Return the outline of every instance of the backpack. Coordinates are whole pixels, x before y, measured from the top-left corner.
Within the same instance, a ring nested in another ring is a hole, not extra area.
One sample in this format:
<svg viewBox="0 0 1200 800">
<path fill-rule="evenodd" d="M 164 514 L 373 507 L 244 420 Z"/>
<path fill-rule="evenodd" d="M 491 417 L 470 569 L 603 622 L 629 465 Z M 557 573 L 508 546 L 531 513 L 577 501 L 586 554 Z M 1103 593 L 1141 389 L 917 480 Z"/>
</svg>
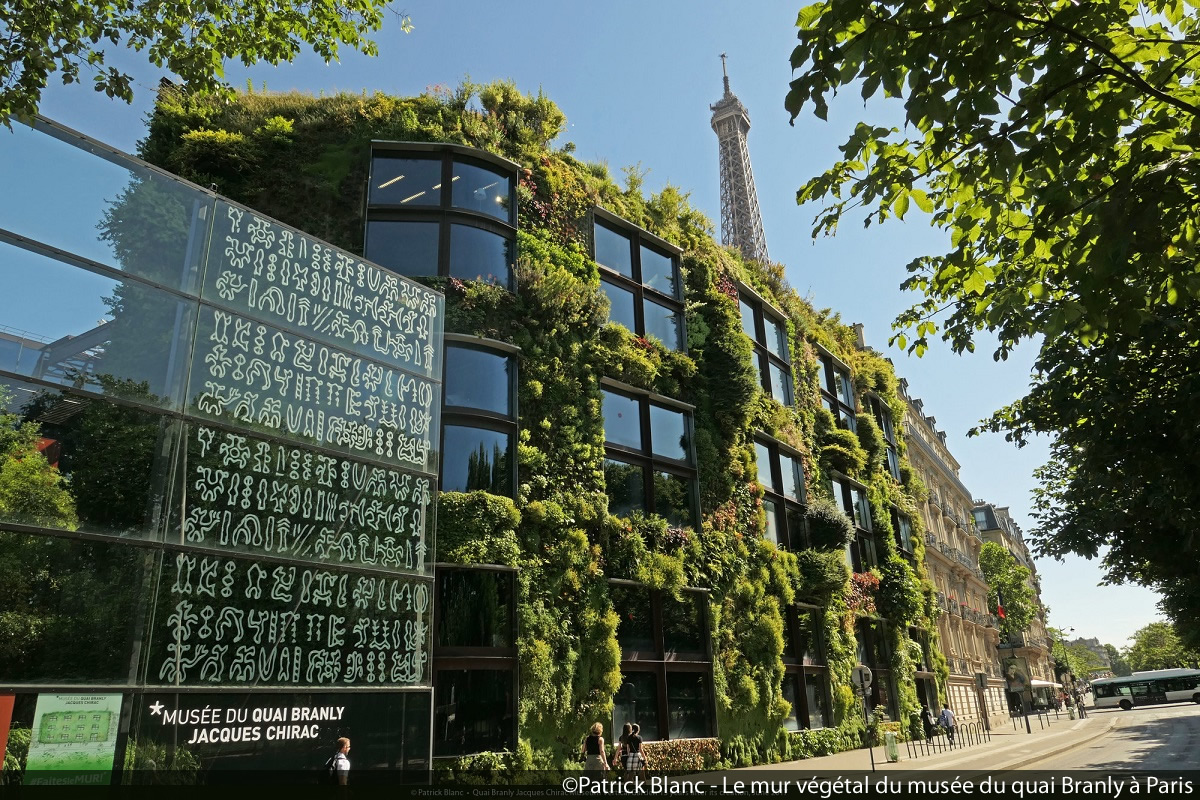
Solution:
<svg viewBox="0 0 1200 800">
<path fill-rule="evenodd" d="M 336 767 L 336 763 L 339 753 L 335 753 L 326 763 L 322 771 L 321 783 L 329 785 L 339 785 Z"/>
</svg>

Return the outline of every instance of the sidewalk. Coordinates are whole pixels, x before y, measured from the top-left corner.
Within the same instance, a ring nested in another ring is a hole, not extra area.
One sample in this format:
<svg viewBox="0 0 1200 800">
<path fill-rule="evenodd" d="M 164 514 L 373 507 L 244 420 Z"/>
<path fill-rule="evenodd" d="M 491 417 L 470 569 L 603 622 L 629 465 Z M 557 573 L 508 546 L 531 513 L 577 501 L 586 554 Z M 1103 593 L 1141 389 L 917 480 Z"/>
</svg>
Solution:
<svg viewBox="0 0 1200 800">
<path fill-rule="evenodd" d="M 901 761 L 888 764 L 883 747 L 873 747 L 876 771 L 948 770 L 997 772 L 1022 768 L 1105 735 L 1115 727 L 1119 718 L 1119 712 L 1108 711 L 1096 712 L 1090 710 L 1088 719 L 1071 721 L 1064 712 L 1057 720 L 1051 713 L 1048 727 L 1039 728 L 1037 717 L 1030 717 L 1031 734 L 1026 732 L 1023 717 L 1016 730 L 1011 724 L 992 731 L 991 740 L 974 745 L 910 759 L 904 742 L 899 745 Z M 870 756 L 865 747 L 828 756 L 746 768 L 736 771 L 775 770 L 858 772 L 870 769 Z"/>
</svg>

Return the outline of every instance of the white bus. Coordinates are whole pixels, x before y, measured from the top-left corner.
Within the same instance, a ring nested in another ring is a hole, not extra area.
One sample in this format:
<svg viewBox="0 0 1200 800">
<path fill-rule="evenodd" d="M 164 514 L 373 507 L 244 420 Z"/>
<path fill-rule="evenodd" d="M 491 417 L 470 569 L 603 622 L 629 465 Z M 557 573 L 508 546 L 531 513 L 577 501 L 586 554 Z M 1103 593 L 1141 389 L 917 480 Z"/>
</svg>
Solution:
<svg viewBox="0 0 1200 800">
<path fill-rule="evenodd" d="M 1200 669 L 1168 669 L 1155 671 L 1135 672 L 1130 676 L 1096 680 L 1091 682 L 1095 708 L 1110 708 L 1119 707 L 1124 710 L 1129 710 L 1136 706 L 1192 701 L 1200 704 Z"/>
</svg>

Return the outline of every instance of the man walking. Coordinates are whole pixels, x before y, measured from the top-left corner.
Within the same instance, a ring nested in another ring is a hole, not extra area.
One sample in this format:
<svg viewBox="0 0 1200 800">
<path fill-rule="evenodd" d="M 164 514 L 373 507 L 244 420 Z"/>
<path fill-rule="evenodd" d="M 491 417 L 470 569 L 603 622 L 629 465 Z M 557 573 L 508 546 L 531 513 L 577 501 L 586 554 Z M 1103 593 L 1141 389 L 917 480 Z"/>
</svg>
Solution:
<svg viewBox="0 0 1200 800">
<path fill-rule="evenodd" d="M 956 721 L 953 713 L 948 705 L 944 704 L 938 719 L 938 725 L 946 730 L 950 745 L 953 746 L 955 737 Z"/>
<path fill-rule="evenodd" d="M 338 749 L 327 764 L 329 772 L 338 785 L 347 785 L 350 768 L 350 763 L 348 756 L 351 744 L 349 738 L 341 737 L 336 742 Z"/>
</svg>

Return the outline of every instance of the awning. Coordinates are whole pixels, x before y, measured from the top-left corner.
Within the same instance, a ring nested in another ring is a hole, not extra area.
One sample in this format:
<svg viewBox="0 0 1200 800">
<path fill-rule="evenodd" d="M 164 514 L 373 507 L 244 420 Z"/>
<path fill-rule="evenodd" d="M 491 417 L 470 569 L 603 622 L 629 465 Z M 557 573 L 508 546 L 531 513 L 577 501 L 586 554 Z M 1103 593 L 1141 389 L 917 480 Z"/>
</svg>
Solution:
<svg viewBox="0 0 1200 800">
<path fill-rule="evenodd" d="M 1062 684 L 1036 679 L 1031 679 L 1030 683 L 1032 688 L 1049 688 L 1053 687 L 1062 688 Z"/>
</svg>

